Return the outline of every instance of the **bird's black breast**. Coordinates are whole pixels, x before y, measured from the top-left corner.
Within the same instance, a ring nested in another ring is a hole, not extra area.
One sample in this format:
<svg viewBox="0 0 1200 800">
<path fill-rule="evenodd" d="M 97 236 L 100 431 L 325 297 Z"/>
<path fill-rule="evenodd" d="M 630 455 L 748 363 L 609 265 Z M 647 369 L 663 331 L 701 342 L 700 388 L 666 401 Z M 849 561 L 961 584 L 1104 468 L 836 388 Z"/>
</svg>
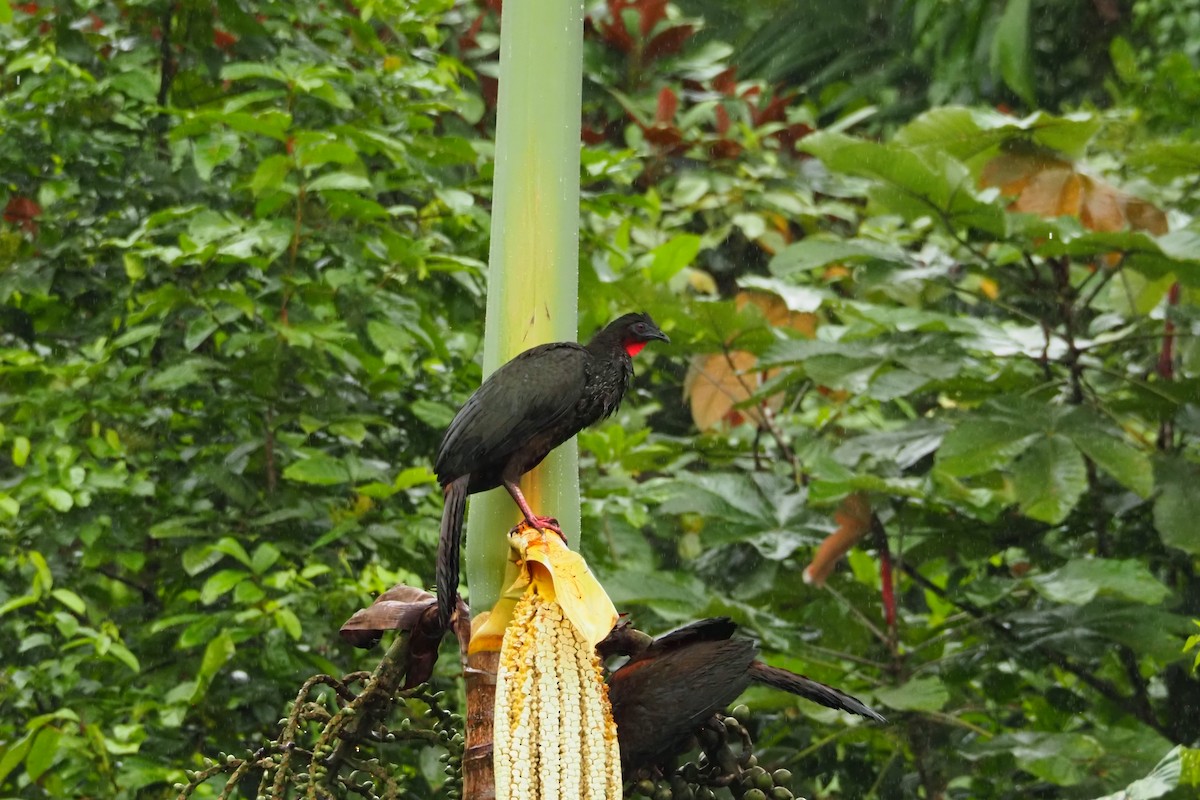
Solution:
<svg viewBox="0 0 1200 800">
<path fill-rule="evenodd" d="M 434 466 L 442 486 L 469 473 L 469 493 L 497 487 L 505 478 L 515 479 L 538 464 L 548 453 L 587 426 L 611 414 L 619 404 L 632 373 L 631 360 L 622 353 L 623 359 L 599 359 L 584 347 L 574 343 L 554 343 L 530 349 L 512 359 L 487 378 L 456 415 L 444 437 Z"/>
</svg>

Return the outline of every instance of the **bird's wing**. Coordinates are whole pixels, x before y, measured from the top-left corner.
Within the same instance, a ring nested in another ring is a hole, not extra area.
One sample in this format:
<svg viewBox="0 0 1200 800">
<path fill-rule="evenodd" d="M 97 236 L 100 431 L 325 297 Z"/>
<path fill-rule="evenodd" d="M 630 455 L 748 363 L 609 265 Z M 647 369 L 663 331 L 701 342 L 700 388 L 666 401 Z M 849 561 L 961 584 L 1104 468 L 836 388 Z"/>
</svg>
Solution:
<svg viewBox="0 0 1200 800">
<path fill-rule="evenodd" d="M 540 435 L 559 427 L 581 401 L 586 384 L 585 365 L 590 354 L 577 343 L 563 342 L 542 345 L 523 352 L 496 370 L 467 401 L 452 421 L 443 439 L 436 458 L 435 471 L 443 484 L 484 465 L 502 461 Z"/>
<path fill-rule="evenodd" d="M 730 639 L 738 626 L 729 617 L 714 617 L 691 622 L 656 637 L 645 653 L 649 656 L 657 655 L 664 651 L 676 648 L 699 641 L 717 641 Z"/>
</svg>

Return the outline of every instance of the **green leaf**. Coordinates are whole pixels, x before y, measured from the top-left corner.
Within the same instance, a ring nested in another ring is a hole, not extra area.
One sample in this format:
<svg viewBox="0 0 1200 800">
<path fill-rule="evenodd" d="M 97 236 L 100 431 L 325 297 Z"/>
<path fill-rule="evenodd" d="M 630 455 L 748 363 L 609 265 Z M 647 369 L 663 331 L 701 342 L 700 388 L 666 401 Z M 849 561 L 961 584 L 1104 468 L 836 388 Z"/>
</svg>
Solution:
<svg viewBox="0 0 1200 800">
<path fill-rule="evenodd" d="M 7 746 L 0 757 L 0 784 L 2 784 L 11 772 L 22 763 L 31 747 L 36 733 L 31 731 L 16 742 Z"/>
<path fill-rule="evenodd" d="M 916 711 L 937 711 L 943 708 L 949 700 L 949 692 L 941 680 L 935 677 L 915 678 L 897 687 L 886 687 L 875 691 L 876 700 L 892 709 Z"/>
<path fill-rule="evenodd" d="M 329 163 L 336 163 L 342 165 L 356 164 L 359 160 L 357 152 L 346 143 L 335 141 L 324 141 L 314 145 L 301 148 L 297 151 L 297 159 L 299 164 L 304 167 L 312 167 L 319 166 Z"/>
<path fill-rule="evenodd" d="M 234 130 L 242 132 L 267 136 L 282 142 L 286 141 L 292 120 L 291 115 L 279 110 L 270 109 L 258 111 L 254 113 L 236 112 L 228 112 L 212 114 L 208 118 L 215 122 L 224 123 Z"/>
<path fill-rule="evenodd" d="M 280 70 L 268 64 L 253 62 L 226 64 L 221 70 L 221 80 L 236 81 L 251 78 L 260 78 L 285 83 L 289 82 L 287 76 Z"/>
<path fill-rule="evenodd" d="M 1187 786 L 1200 786 L 1200 749 L 1184 748 L 1180 755 L 1181 769 L 1180 782 Z"/>
<path fill-rule="evenodd" d="M 207 315 L 194 317 L 187 325 L 183 341 L 184 349 L 189 352 L 193 351 L 207 340 L 219 327 L 219 323 Z"/>
<path fill-rule="evenodd" d="M 0 511 L 12 518 L 18 517 L 20 511 L 20 503 L 9 495 L 0 491 Z"/>
<path fill-rule="evenodd" d="M 60 488 L 54 487 L 50 487 L 43 490 L 42 494 L 47 503 L 55 510 L 64 513 L 70 511 L 74 506 L 74 499 L 70 493 Z"/>
<path fill-rule="evenodd" d="M 1089 603 L 1099 594 L 1110 595 L 1149 605 L 1160 604 L 1171 592 L 1154 576 L 1143 562 L 1134 559 L 1120 560 L 1094 558 L 1090 559 L 1074 559 L 1061 568 L 1040 576 L 1033 577 L 1030 581 L 1039 594 L 1053 602 L 1081 605 Z"/>
<path fill-rule="evenodd" d="M 1031 107 L 1037 103 L 1034 85 L 1031 52 L 1031 35 L 1029 22 L 1030 0 L 1008 0 L 993 39 L 991 62 L 993 73 L 999 74 L 1009 88 Z"/>
<path fill-rule="evenodd" d="M 1077 733 L 1058 733 L 1021 731 L 997 736 L 983 746 L 977 746 L 977 751 L 995 754 L 1011 755 L 1022 769 L 1051 783 L 1062 786 L 1073 786 L 1083 781 L 1090 774 L 1093 763 L 1105 757 L 1105 751 L 1102 745 L 1092 737 Z"/>
<path fill-rule="evenodd" d="M 436 483 L 437 479 L 432 470 L 424 466 L 407 468 L 398 473 L 391 488 L 397 491 L 402 491 L 419 485 Z"/>
<path fill-rule="evenodd" d="M 48 725 L 39 730 L 33 741 L 25 760 L 25 770 L 30 780 L 36 782 L 50 768 L 58 754 L 62 732 L 54 726 Z"/>
<path fill-rule="evenodd" d="M 344 172 L 336 172 L 322 175 L 306 184 L 307 191 L 316 192 L 327 190 L 368 191 L 372 189 L 372 185 L 366 177 Z"/>
<path fill-rule="evenodd" d="M 283 474 L 284 478 L 301 483 L 317 485 L 335 485 L 350 482 L 349 472 L 343 463 L 339 460 L 323 454 L 315 454 L 301 460 L 294 462 L 286 468 Z"/>
<path fill-rule="evenodd" d="M 285 178 L 291 170 L 292 162 L 287 155 L 277 154 L 264 159 L 258 166 L 250 182 L 251 191 L 256 197 L 268 190 L 275 190 L 281 187 Z"/>
<path fill-rule="evenodd" d="M 285 607 L 281 607 L 275 611 L 275 620 L 286 633 L 295 641 L 301 640 L 303 633 L 303 628 L 299 619 L 291 610 Z"/>
<path fill-rule="evenodd" d="M 227 161 L 239 151 L 241 141 L 239 137 L 231 131 L 219 129 L 214 131 L 193 141 L 193 163 L 199 177 L 205 182 L 210 181 L 214 168 Z"/>
<path fill-rule="evenodd" d="M 1062 523 L 1087 488 L 1086 468 L 1082 455 L 1070 440 L 1063 436 L 1054 435 L 1036 440 L 1013 464 L 1014 489 L 1022 512 L 1028 517 L 1052 524 Z"/>
<path fill-rule="evenodd" d="M 9 0 L 0 0 L 0 24 L 11 24 L 13 17 Z"/>
<path fill-rule="evenodd" d="M 14 438 L 11 453 L 12 460 L 17 467 L 24 467 L 31 451 L 31 442 L 26 436 L 18 436 Z"/>
<path fill-rule="evenodd" d="M 51 591 L 51 596 L 53 597 L 77 615 L 84 615 L 87 609 L 86 603 L 74 592 L 67 589 L 58 588 Z"/>
<path fill-rule="evenodd" d="M 415 400 L 409 407 L 415 417 L 436 430 L 443 430 L 448 427 L 455 415 L 455 410 L 443 404 L 423 399 Z"/>
<path fill-rule="evenodd" d="M 700 236 L 693 234 L 681 234 L 675 236 L 665 243 L 655 248 L 651 252 L 652 260 L 649 267 L 649 276 L 651 280 L 658 282 L 665 282 L 685 267 L 691 264 L 699 252 L 702 240 Z"/>
<path fill-rule="evenodd" d="M 200 599 L 204 605 L 210 605 L 222 596 L 230 591 L 240 582 L 250 577 L 245 571 L 238 569 L 227 569 L 218 572 L 208 578 L 201 590 Z"/>
<path fill-rule="evenodd" d="M 1113 37 L 1109 44 L 1109 53 L 1115 73 L 1120 80 L 1127 84 L 1141 83 L 1141 76 L 1139 72 L 1136 52 L 1131 44 L 1125 37 L 1119 35 Z"/>
<path fill-rule="evenodd" d="M 1125 789 L 1098 799 L 1099 800 L 1153 800 L 1166 794 L 1180 785 L 1184 753 L 1187 749 L 1180 745 L 1171 749 L 1146 776 L 1128 785 Z"/>
<path fill-rule="evenodd" d="M 910 260 L 902 249 L 895 246 L 863 239 L 825 239 L 818 237 L 808 237 L 784 248 L 772 258 L 769 267 L 773 274 L 783 277 L 833 264 L 841 264 L 849 262 L 884 261 L 899 264 L 907 264 Z"/>
<path fill-rule="evenodd" d="M 207 380 L 214 365 L 205 359 L 194 358 L 187 359 L 151 374 L 145 384 L 146 388 L 153 391 L 173 392 L 195 383 Z"/>
<path fill-rule="evenodd" d="M 243 581 L 236 586 L 233 592 L 233 597 L 234 603 L 240 606 L 252 606 L 257 604 L 265 598 L 265 593 L 263 589 L 256 584 L 250 581 Z"/>
<path fill-rule="evenodd" d="M 985 108 L 954 106 L 943 106 L 926 111 L 900 129 L 895 136 L 895 141 L 911 147 L 943 149 L 956 158 L 976 164 L 976 157 L 994 155 L 1007 142 L 1021 143 L 1030 141 L 1070 158 L 1078 158 L 1084 155 L 1087 146 L 1103 124 L 1099 115 L 1088 112 L 1075 112 L 1059 116 L 1039 110 L 1022 119 Z"/>
<path fill-rule="evenodd" d="M 873 179 L 879 183 L 871 191 L 871 198 L 882 207 L 912 221 L 932 215 L 951 229 L 975 228 L 999 236 L 1007 234 L 1007 220 L 1001 206 L 980 199 L 975 189 L 975 179 L 964 165 L 942 150 L 906 148 L 895 144 L 882 144 L 853 138 L 842 134 L 825 131 L 804 138 L 798 146 L 821 159 L 831 170 Z"/>
<path fill-rule="evenodd" d="M 336 422 L 329 425 L 330 432 L 348 439 L 356 444 L 362 444 L 366 437 L 367 433 L 366 427 L 360 422 L 352 420 L 350 421 Z"/>
<path fill-rule="evenodd" d="M 1163 457 L 1155 466 L 1156 484 L 1162 488 L 1154 504 L 1153 512 L 1154 524 L 1164 544 L 1192 554 L 1200 554 L 1200 490 L 1200 466 L 1179 457 Z"/>
<path fill-rule="evenodd" d="M 262 542 L 254 551 L 251 561 L 251 568 L 255 574 L 260 575 L 276 563 L 281 556 L 281 552 L 273 545 L 268 542 Z"/>
<path fill-rule="evenodd" d="M 129 669 L 135 673 L 140 672 L 140 664 L 137 658 L 125 645 L 118 641 L 114 641 L 109 644 L 108 654 L 125 664 Z"/>
<path fill-rule="evenodd" d="M 251 564 L 252 560 L 239 540 L 231 536 L 225 536 L 211 546 L 216 550 L 232 557 L 238 561 L 243 565 L 249 567 Z"/>
<path fill-rule="evenodd" d="M 956 477 L 967 477 L 989 471 L 1009 467 L 1013 460 L 1024 452 L 1042 435 L 1028 426 L 1014 425 L 1012 421 L 999 419 L 973 417 L 965 420 L 948 432 L 937 452 L 936 461 L 939 470 Z"/>
<path fill-rule="evenodd" d="M 1055 421 L 1055 429 L 1069 437 L 1073 443 L 1101 469 L 1108 473 L 1120 483 L 1142 497 L 1148 497 L 1153 490 L 1153 472 L 1149 455 L 1129 444 L 1118 429 L 1100 418 L 1096 412 L 1083 406 L 1068 410 Z"/>
<path fill-rule="evenodd" d="M 212 680 L 220 670 L 236 654 L 236 648 L 232 638 L 228 631 L 224 631 L 207 643 L 196 678 L 196 686 L 190 701 L 194 704 L 204 697 Z"/>
<path fill-rule="evenodd" d="M 117 349 L 131 346 L 144 340 L 156 337 L 161 333 L 162 327 L 162 323 L 150 323 L 129 328 L 122 334 L 113 340 L 112 346 Z"/>
<path fill-rule="evenodd" d="M 1153 469 L 1148 455 L 1123 441 L 1107 434 L 1101 433 L 1091 436 L 1070 435 L 1072 442 L 1098 466 L 1127 488 L 1144 498 L 1149 497 L 1153 490 Z"/>
</svg>

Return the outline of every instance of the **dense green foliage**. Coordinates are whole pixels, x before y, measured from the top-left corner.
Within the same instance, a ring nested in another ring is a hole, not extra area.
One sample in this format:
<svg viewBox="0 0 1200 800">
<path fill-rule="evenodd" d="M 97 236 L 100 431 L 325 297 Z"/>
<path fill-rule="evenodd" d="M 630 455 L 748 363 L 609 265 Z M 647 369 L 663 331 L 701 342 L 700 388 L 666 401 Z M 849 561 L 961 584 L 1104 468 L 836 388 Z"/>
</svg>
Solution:
<svg viewBox="0 0 1200 800">
<path fill-rule="evenodd" d="M 806 797 L 1101 797 L 1147 774 L 1176 746 L 1200 741 L 1200 692 L 1185 645 L 1200 611 L 1200 438 L 1196 195 L 1195 68 L 1200 39 L 1188 4 L 1138 3 L 1134 15 L 1079 41 L 1037 11 L 1086 16 L 1105 3 L 961 3 L 979 24 L 916 26 L 902 14 L 931 4 L 869 3 L 885 47 L 842 66 L 814 62 L 742 74 L 730 66 L 767 47 L 767 20 L 709 29 L 659 2 L 612 3 L 593 9 L 587 45 L 580 284 L 584 333 L 626 308 L 645 308 L 672 335 L 673 347 L 639 357 L 636 388 L 615 421 L 584 433 L 584 552 L 618 605 L 651 631 L 709 614 L 729 614 L 763 642 L 767 660 L 845 687 L 894 718 L 886 729 L 861 725 L 758 689 L 749 694 L 761 763 L 791 769 Z M 0 206 L 0 651 L 0 792 L 17 797 L 161 797 L 203 758 L 270 740 L 304 678 L 373 665 L 337 639 L 338 624 L 390 584 L 428 584 L 441 501 L 428 466 L 444 424 L 479 379 L 496 19 L 492 11 L 435 0 L 252 6 L 69 1 L 0 5 Z M 681 395 L 689 358 L 737 350 L 771 372 L 754 400 L 772 400 L 767 422 L 697 431 Z M 842 499 L 864 491 L 882 523 L 821 590 L 798 579 Z M 441 780 L 434 747 L 388 751 L 411 797 L 431 797 Z M 735 295 L 751 287 L 817 323 L 815 339 Z M 1029 117 L 1003 115 L 978 104 L 1003 100 L 1049 109 Z M 805 70 L 866 69 L 864 80 L 808 81 Z M 1050 174 L 1085 194 L 1082 206 L 1036 182 Z M 1159 795 L 1178 782 L 1179 751 L 1157 774 Z M 448 646 L 435 682 L 453 687 L 457 662 Z M 884 137 L 847 135 L 865 123 Z"/>
</svg>

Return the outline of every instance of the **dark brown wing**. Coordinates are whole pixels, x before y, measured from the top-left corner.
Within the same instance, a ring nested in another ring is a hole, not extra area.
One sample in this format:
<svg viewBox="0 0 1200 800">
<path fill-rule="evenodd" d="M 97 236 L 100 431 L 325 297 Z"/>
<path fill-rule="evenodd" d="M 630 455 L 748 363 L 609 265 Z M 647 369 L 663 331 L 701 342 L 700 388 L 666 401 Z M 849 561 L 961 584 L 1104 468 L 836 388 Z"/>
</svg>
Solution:
<svg viewBox="0 0 1200 800">
<path fill-rule="evenodd" d="M 572 419 L 586 389 L 585 365 L 590 356 L 583 347 L 575 343 L 564 342 L 542 345 L 523 352 L 491 374 L 462 407 L 449 426 L 437 454 L 435 470 L 442 486 L 465 474 L 499 470 L 511 456 L 535 441 L 549 450 L 578 431 Z"/>
<path fill-rule="evenodd" d="M 697 641 L 662 653 L 657 657 L 637 660 L 614 672 L 609 681 L 609 695 L 617 728 L 622 762 L 627 771 L 656 764 L 686 748 L 688 740 L 705 721 L 736 699 L 750 682 L 748 670 L 757 649 L 752 640 L 739 638 L 720 641 Z"/>
<path fill-rule="evenodd" d="M 665 651 L 701 641 L 718 641 L 730 639 L 738 627 L 729 617 L 714 617 L 691 622 L 656 637 L 646 652 L 646 656 L 653 656 Z"/>
</svg>

